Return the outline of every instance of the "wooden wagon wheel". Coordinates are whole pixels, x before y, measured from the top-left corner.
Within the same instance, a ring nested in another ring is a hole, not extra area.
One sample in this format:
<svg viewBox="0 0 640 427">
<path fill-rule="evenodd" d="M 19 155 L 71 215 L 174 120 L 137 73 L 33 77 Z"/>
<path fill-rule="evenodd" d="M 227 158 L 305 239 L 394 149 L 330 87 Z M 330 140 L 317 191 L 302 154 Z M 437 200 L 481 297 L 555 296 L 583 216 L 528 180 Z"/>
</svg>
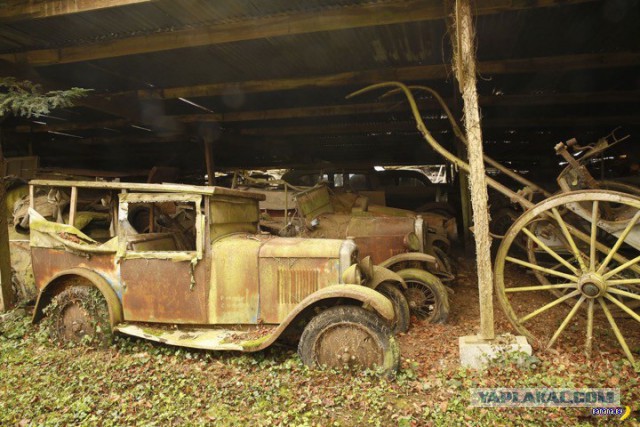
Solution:
<svg viewBox="0 0 640 427">
<path fill-rule="evenodd" d="M 509 229 L 498 251 L 495 263 L 495 284 L 498 298 L 509 320 L 520 333 L 548 348 L 554 345 L 563 334 L 576 334 L 576 328 L 585 328 L 579 334 L 584 337 L 585 349 L 590 355 L 594 339 L 605 339 L 612 331 L 630 362 L 634 360 L 629 344 L 640 345 L 638 322 L 640 317 L 629 305 L 640 300 L 639 294 L 629 291 L 629 287 L 640 285 L 639 265 L 640 261 L 640 197 L 604 190 L 591 190 L 565 193 L 549 198 L 526 211 Z M 558 264 L 550 268 L 541 265 L 530 258 L 531 250 L 526 255 L 514 250 L 515 242 L 524 237 L 529 241 L 529 248 L 536 244 L 536 253 L 544 253 Z M 532 277 L 518 281 L 508 277 L 513 265 L 544 278 L 540 284 Z M 551 238 L 544 239 L 540 227 L 547 227 L 563 245 L 550 245 Z M 616 218 L 606 218 L 606 204 L 617 205 Z M 567 300 L 571 305 L 561 304 Z M 624 315 L 621 320 L 616 314 Z"/>
</svg>

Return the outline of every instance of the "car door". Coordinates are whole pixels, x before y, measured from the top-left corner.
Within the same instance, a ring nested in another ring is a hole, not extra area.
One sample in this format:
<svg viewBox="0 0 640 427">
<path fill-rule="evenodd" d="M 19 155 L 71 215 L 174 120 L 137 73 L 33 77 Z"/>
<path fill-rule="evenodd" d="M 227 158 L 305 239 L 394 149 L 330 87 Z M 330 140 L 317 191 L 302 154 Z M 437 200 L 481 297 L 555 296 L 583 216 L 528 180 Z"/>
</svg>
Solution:
<svg viewBox="0 0 640 427">
<path fill-rule="evenodd" d="M 123 291 L 122 300 L 125 321 L 189 324 L 207 324 L 207 302 L 208 292 L 206 266 L 203 260 L 203 231 L 202 197 L 198 195 L 129 193 L 120 195 L 119 211 L 118 254 Z"/>
</svg>

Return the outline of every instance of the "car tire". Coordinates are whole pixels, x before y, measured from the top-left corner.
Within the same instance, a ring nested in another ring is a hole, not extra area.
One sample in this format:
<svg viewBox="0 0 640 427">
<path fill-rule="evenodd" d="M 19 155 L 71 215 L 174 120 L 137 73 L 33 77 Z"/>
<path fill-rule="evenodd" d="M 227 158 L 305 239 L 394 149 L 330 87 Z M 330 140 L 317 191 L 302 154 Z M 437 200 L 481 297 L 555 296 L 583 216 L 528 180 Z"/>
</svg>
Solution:
<svg viewBox="0 0 640 427">
<path fill-rule="evenodd" d="M 398 287 L 391 283 L 386 282 L 381 284 L 375 289 L 380 293 L 389 299 L 393 305 L 395 314 L 395 317 L 391 324 L 391 330 L 394 334 L 407 332 L 409 330 L 410 322 L 410 316 L 411 316 L 409 304 L 403 292 Z"/>
<path fill-rule="evenodd" d="M 108 346 L 111 342 L 112 336 L 107 303 L 100 291 L 96 288 L 88 286 L 72 286 L 65 289 L 54 297 L 45 311 L 48 317 L 46 321 L 51 337 L 60 344 L 81 344 L 93 347 L 101 347 Z"/>
<path fill-rule="evenodd" d="M 316 316 L 308 323 L 299 341 L 298 352 L 304 364 L 310 367 L 348 368 L 353 370 L 364 369 L 379 369 L 384 375 L 393 376 L 399 367 L 399 347 L 386 321 L 376 314 L 358 306 L 335 306 L 327 309 Z"/>
</svg>

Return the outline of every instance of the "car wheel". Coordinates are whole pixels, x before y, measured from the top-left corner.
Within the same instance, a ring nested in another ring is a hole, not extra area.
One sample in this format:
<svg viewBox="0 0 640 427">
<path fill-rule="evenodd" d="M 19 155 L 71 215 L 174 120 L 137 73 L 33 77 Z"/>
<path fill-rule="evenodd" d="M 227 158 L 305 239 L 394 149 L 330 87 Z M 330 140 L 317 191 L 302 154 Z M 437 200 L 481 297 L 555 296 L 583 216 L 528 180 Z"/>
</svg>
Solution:
<svg viewBox="0 0 640 427">
<path fill-rule="evenodd" d="M 391 329 L 394 334 L 407 332 L 410 324 L 410 315 L 411 315 L 408 301 L 402 291 L 391 283 L 382 283 L 375 289 L 380 293 L 386 297 L 392 302 L 394 309 L 395 317 L 391 325 Z"/>
<path fill-rule="evenodd" d="M 411 314 L 422 320 L 426 320 L 432 323 L 446 323 L 449 313 L 449 308 L 448 293 L 445 287 L 439 279 L 433 275 L 423 270 L 415 269 L 405 269 L 397 272 L 405 281 L 407 285 L 405 296 L 409 304 Z"/>
<path fill-rule="evenodd" d="M 46 311 L 51 337 L 62 344 L 85 344 L 91 346 L 107 346 L 111 340 L 111 330 L 108 309 L 106 301 L 98 289 L 85 286 L 73 286 L 64 290 L 55 296 Z"/>
<path fill-rule="evenodd" d="M 314 367 L 324 366 L 332 368 L 347 368 L 355 370 L 364 369 L 379 369 L 386 375 L 392 375 L 397 371 L 399 363 L 399 348 L 392 333 L 384 320 L 376 314 L 358 306 L 336 306 L 323 311 L 312 319 L 306 327 L 300 339 L 298 352 L 302 360 L 307 366 Z"/>
</svg>

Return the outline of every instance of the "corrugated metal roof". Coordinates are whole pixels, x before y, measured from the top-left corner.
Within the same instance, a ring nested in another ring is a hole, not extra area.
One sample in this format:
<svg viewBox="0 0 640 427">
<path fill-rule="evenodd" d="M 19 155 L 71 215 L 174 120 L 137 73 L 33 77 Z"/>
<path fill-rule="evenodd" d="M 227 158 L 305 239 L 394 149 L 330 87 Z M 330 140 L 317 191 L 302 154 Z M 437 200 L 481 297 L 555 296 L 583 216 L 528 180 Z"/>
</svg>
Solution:
<svg viewBox="0 0 640 427">
<path fill-rule="evenodd" d="M 85 13 L 59 16 L 42 19 L 19 21 L 3 25 L 5 31 L 10 30 L 17 33 L 27 34 L 34 39 L 31 43 L 25 42 L 21 44 L 22 48 L 34 48 L 57 47 L 73 44 L 98 42 L 111 39 L 162 32 L 166 32 L 268 16 L 281 15 L 293 12 L 314 12 L 332 8 L 371 3 L 385 3 L 385 1 L 309 0 L 302 2 L 294 2 L 283 0 L 257 2 L 253 0 L 224 0 L 220 1 L 196 0 L 158 0 L 153 2 L 137 4 L 124 7 L 103 9 Z M 16 45 L 10 44 L 0 45 L 0 51 L 10 50 Z"/>
<path fill-rule="evenodd" d="M 448 34 L 443 20 L 438 20 L 274 37 L 66 64 L 36 67 L 37 73 L 62 85 L 90 87 L 101 93 L 139 89 L 176 87 L 210 83 L 229 83 L 253 80 L 282 79 L 367 70 L 392 70 L 396 67 L 447 64 L 451 59 Z M 244 0 L 157 0 L 148 3 L 40 19 L 0 23 L 0 53 L 48 47 L 81 46 L 91 49 L 94 43 L 139 35 L 211 26 L 216 24 L 298 13 L 314 13 L 361 4 L 394 3 L 398 1 L 305 0 L 301 2 Z M 595 1 L 564 7 L 535 8 L 514 12 L 485 15 L 476 18 L 479 61 L 621 51 L 640 52 L 640 1 Z M 552 69 L 535 72 L 481 76 L 477 83 L 481 96 L 495 95 L 640 90 L 639 66 L 612 69 L 583 69 L 559 73 Z M 343 95 L 364 84 L 350 82 L 338 87 L 320 89 L 311 87 L 261 93 L 238 93 L 230 86 L 229 93 L 195 100 L 216 113 L 348 104 Z M 319 140 L 324 141 L 310 157 L 323 157 L 322 151 L 357 141 L 349 155 L 373 156 L 374 152 L 366 146 L 379 140 L 380 157 L 399 159 L 403 157 L 393 151 L 393 143 L 402 144 L 403 155 L 411 159 L 412 153 L 404 139 L 421 144 L 416 132 L 397 131 L 369 139 L 360 135 L 306 136 L 310 146 Z M 613 103 L 584 106 L 489 106 L 482 109 L 485 118 L 561 116 L 574 112 L 590 116 L 601 112 L 616 116 L 637 114 L 638 103 L 629 102 L 621 107 Z M 407 119 L 406 114 L 394 113 L 363 116 L 341 116 L 224 124 L 230 130 L 315 124 L 319 126 L 361 122 L 386 123 Z M 142 102 L 140 107 L 156 114 L 199 114 L 201 110 L 176 100 Z M 449 96 L 453 96 L 455 80 L 450 75 L 448 80 L 427 81 Z M 277 161 L 277 149 L 265 149 L 246 162 Z M 304 149 L 294 150 L 296 137 L 272 138 L 290 142 L 289 153 L 294 160 Z M 488 128 L 486 135 L 495 140 L 505 139 L 505 129 Z M 228 154 L 224 161 L 239 163 L 248 150 L 238 154 Z M 575 129 L 569 123 L 554 139 L 569 137 Z M 77 131 L 84 136 L 104 136 L 104 129 Z M 121 129 L 122 134 L 133 139 L 146 132 Z M 85 120 L 100 120 L 101 115 L 87 115 Z M 197 125 L 189 125 L 190 133 L 197 135 Z M 372 96 L 355 102 L 374 102 Z M 233 150 L 236 140 L 223 147 Z M 33 136 L 45 143 L 45 135 Z M 433 4 L 442 3 L 435 0 L 424 0 Z"/>
</svg>

